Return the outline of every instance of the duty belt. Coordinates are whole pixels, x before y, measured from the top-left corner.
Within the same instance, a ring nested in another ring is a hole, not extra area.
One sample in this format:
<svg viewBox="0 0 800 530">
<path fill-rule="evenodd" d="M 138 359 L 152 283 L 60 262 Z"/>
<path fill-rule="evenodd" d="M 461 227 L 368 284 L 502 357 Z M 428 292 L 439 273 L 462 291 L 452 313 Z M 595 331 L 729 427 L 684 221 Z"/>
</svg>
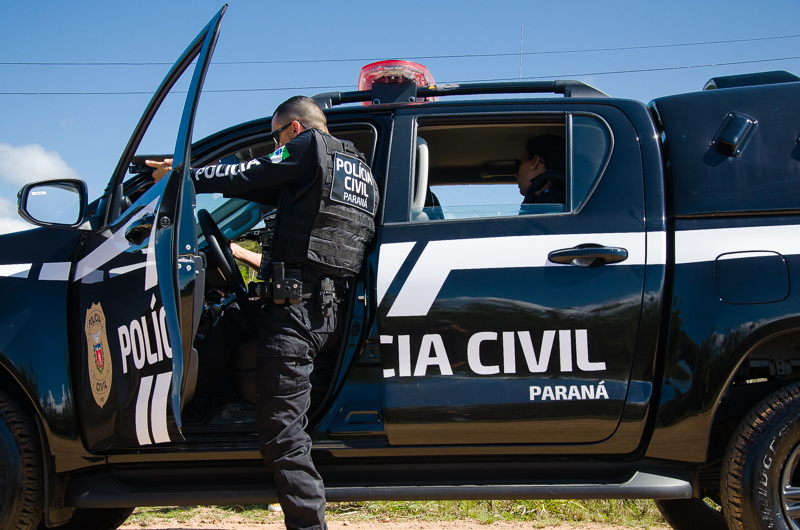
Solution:
<svg viewBox="0 0 800 530">
<path fill-rule="evenodd" d="M 251 297 L 258 297 L 270 299 L 279 304 L 283 304 L 287 301 L 291 304 L 296 304 L 301 302 L 302 300 L 311 298 L 316 295 L 317 288 L 317 284 L 308 282 L 303 282 L 289 278 L 282 281 L 272 282 L 251 282 L 248 286 L 248 295 Z"/>
<path fill-rule="evenodd" d="M 249 287 L 249 295 L 271 299 L 278 304 L 297 304 L 304 300 L 317 296 L 318 300 L 317 309 L 320 315 L 326 317 L 332 316 L 334 304 L 341 301 L 337 296 L 334 280 L 328 277 L 324 278 L 317 283 L 304 282 L 300 279 L 302 275 L 301 269 L 286 269 L 283 262 L 273 262 L 272 267 L 271 282 L 250 282 Z"/>
</svg>

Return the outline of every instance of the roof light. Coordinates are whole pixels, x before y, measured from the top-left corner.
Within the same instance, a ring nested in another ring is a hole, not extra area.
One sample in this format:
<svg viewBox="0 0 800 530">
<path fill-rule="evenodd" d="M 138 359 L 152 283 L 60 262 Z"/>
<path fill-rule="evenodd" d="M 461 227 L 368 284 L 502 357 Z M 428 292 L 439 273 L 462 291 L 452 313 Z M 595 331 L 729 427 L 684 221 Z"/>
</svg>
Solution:
<svg viewBox="0 0 800 530">
<path fill-rule="evenodd" d="M 401 60 L 386 60 L 369 64 L 363 67 L 360 72 L 358 86 L 359 91 L 371 90 L 374 84 L 383 84 L 415 82 L 419 88 L 435 84 L 433 77 L 425 66 L 417 63 Z M 435 101 L 439 98 L 420 98 L 424 101 Z M 363 102 L 363 106 L 371 105 L 371 102 Z"/>
</svg>

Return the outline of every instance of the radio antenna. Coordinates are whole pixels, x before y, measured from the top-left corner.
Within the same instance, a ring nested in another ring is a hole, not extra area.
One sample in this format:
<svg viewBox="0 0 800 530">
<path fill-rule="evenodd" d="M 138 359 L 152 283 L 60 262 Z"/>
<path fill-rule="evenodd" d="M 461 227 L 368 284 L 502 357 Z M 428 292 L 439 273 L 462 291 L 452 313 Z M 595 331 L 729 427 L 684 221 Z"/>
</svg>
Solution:
<svg viewBox="0 0 800 530">
<path fill-rule="evenodd" d="M 521 26 L 520 33 L 520 57 L 519 76 L 521 82 L 522 72 L 522 65 L 523 43 L 523 32 L 524 26 Z"/>
</svg>

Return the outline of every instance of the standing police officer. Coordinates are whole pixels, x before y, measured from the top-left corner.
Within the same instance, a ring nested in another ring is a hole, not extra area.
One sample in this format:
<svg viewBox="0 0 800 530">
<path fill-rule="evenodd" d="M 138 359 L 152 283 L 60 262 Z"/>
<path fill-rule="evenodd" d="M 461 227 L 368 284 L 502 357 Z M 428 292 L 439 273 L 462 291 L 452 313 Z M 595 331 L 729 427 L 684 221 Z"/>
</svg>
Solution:
<svg viewBox="0 0 800 530">
<path fill-rule="evenodd" d="M 197 193 L 222 192 L 225 196 L 242 198 L 264 204 L 278 204 L 278 211 L 271 255 L 262 257 L 260 278 L 268 281 L 261 290 L 266 299 L 261 311 L 258 346 L 256 420 L 261 455 L 268 466 L 274 466 L 274 476 L 287 529 L 324 529 L 325 494 L 322 480 L 310 457 L 311 439 L 305 432 L 311 392 L 310 376 L 316 354 L 336 344 L 339 338 L 339 322 L 343 317 L 339 302 L 347 288 L 347 279 L 359 272 L 366 245 L 374 235 L 374 220 L 379 198 L 372 175 L 361 154 L 351 146 L 329 135 L 324 114 L 312 98 L 297 96 L 282 103 L 273 114 L 272 129 L 277 148 L 271 155 L 241 164 L 213 166 L 193 170 Z M 172 160 L 148 163 L 155 168 L 154 177 L 157 181 L 169 171 Z"/>
</svg>

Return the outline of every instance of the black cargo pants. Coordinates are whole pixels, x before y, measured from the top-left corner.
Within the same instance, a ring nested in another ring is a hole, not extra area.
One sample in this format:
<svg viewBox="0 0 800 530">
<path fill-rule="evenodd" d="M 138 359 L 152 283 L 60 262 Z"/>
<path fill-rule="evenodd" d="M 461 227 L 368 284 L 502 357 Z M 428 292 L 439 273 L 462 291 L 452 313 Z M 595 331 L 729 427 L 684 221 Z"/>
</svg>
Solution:
<svg viewBox="0 0 800 530">
<path fill-rule="evenodd" d="M 335 303 L 332 317 L 322 317 L 317 310 L 317 296 L 295 304 L 277 304 L 268 299 L 262 309 L 258 343 L 256 420 L 260 452 L 265 463 L 274 468 L 274 477 L 287 529 L 326 529 L 324 515 L 326 502 L 323 482 L 311 459 L 311 439 L 305 431 L 308 421 L 306 415 L 310 405 L 311 386 L 310 378 L 316 353 L 334 345 L 338 340 L 337 324 L 342 315 Z M 308 270 L 303 272 L 303 281 L 317 283 L 324 275 Z M 345 285 L 337 281 L 337 289 L 342 292 Z"/>
</svg>

